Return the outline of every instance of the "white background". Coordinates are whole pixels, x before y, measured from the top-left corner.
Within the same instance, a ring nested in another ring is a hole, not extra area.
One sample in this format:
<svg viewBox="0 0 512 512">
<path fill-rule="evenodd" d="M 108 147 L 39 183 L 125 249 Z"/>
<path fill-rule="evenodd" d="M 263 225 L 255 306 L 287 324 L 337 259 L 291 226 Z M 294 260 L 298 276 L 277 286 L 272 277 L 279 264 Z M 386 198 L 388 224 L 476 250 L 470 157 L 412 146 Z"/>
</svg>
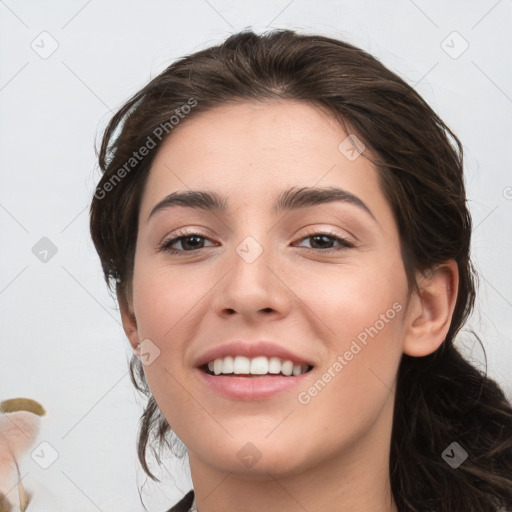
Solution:
<svg viewBox="0 0 512 512">
<path fill-rule="evenodd" d="M 58 459 L 47 469 L 40 468 L 28 454 L 20 463 L 25 486 L 34 496 L 30 510 L 91 511 L 143 511 L 137 489 L 146 481 L 135 456 L 136 429 L 142 409 L 128 376 L 129 346 L 122 331 L 116 304 L 108 294 L 88 232 L 88 207 L 99 173 L 96 166 L 94 145 L 115 109 L 176 58 L 223 41 L 229 34 L 250 26 L 258 32 L 272 28 L 290 28 L 344 39 L 369 51 L 416 88 L 462 140 L 465 148 L 469 204 L 474 219 L 473 258 L 480 275 L 479 302 L 471 324 L 482 337 L 488 357 L 488 370 L 512 399 L 512 187 L 511 159 L 512 77 L 510 57 L 512 10 L 511 0 L 451 1 L 402 0 L 330 1 L 273 0 L 240 2 L 224 0 L 160 1 L 48 1 L 8 0 L 0 1 L 0 228 L 1 232 L 0 309 L 1 335 L 0 400 L 22 396 L 38 400 L 47 409 L 35 447 L 44 440 L 58 452 Z M 165 511 L 191 487 L 187 468 L 179 462 L 160 473 L 163 484 L 146 483 L 142 495 L 149 511 Z M 45 264 L 31 250 L 42 237 L 48 237 L 58 250 Z M 470 342 L 464 349 L 477 361 L 482 361 L 482 351 Z M 53 43 L 59 47 L 44 59 L 30 45 L 47 52 Z"/>
</svg>

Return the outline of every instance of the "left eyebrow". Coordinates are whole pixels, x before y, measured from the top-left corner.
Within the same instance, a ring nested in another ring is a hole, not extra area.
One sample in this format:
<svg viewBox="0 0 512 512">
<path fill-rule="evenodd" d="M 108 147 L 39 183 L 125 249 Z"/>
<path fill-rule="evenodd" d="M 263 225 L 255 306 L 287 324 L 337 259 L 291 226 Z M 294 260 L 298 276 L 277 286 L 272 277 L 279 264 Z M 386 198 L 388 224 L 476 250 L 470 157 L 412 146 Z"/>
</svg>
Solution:
<svg viewBox="0 0 512 512">
<path fill-rule="evenodd" d="M 295 209 L 333 202 L 344 202 L 352 204 L 358 207 L 371 216 L 373 220 L 376 220 L 373 214 L 367 205 L 357 196 L 343 189 L 336 187 L 327 187 L 323 188 L 311 187 L 305 187 L 301 188 L 292 188 L 285 191 L 279 195 L 273 206 L 273 210 L 276 214 L 282 211 Z"/>
<path fill-rule="evenodd" d="M 376 221 L 375 217 L 367 205 L 357 196 L 343 189 L 335 187 L 327 187 L 323 188 L 313 187 L 294 188 L 286 189 L 278 196 L 272 207 L 272 211 L 276 214 L 285 211 L 334 202 L 345 202 L 356 206 L 364 211 Z M 227 198 L 215 192 L 190 190 L 188 191 L 179 191 L 171 193 L 153 207 L 146 222 L 159 211 L 178 206 L 213 211 L 225 212 L 228 210 L 227 203 Z"/>
</svg>

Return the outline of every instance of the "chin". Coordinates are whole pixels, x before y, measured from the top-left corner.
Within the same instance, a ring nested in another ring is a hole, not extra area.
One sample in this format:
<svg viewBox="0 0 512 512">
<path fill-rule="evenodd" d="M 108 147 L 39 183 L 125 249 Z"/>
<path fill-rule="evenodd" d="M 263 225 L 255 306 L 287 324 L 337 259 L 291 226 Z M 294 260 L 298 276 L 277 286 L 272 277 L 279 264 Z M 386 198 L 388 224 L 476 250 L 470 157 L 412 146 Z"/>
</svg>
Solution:
<svg viewBox="0 0 512 512">
<path fill-rule="evenodd" d="M 199 453 L 207 453 L 208 464 L 221 471 L 235 474 L 247 479 L 268 480 L 270 475 L 275 476 L 285 476 L 299 474 L 305 470 L 305 466 L 309 460 L 306 451 L 298 452 L 296 447 L 302 443 L 298 440 L 285 445 L 280 442 L 261 441 L 249 441 L 250 437 L 244 435 L 242 440 L 238 438 L 230 439 L 228 444 L 218 445 L 213 452 L 210 445 L 208 451 L 203 448 L 199 448 Z"/>
</svg>

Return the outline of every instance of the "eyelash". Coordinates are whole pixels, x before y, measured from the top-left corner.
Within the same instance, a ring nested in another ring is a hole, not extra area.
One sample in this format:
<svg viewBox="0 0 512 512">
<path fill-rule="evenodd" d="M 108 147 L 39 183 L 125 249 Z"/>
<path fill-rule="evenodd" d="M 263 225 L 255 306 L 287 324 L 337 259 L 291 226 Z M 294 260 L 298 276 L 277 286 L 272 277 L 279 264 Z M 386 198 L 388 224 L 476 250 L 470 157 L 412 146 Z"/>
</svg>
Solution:
<svg viewBox="0 0 512 512">
<path fill-rule="evenodd" d="M 183 239 L 191 237 L 197 237 L 209 240 L 205 235 L 196 232 L 177 231 L 171 239 L 165 240 L 159 245 L 158 250 L 164 252 L 177 255 L 183 255 L 183 253 L 195 253 L 203 248 L 193 249 L 188 251 L 171 249 L 171 246 Z M 336 252 L 355 247 L 353 243 L 342 237 L 337 236 L 335 233 L 329 232 L 316 232 L 300 238 L 299 242 L 317 236 L 324 236 L 330 238 L 336 242 L 340 242 L 340 246 L 336 248 L 319 249 L 309 248 L 305 248 L 322 253 Z"/>
</svg>

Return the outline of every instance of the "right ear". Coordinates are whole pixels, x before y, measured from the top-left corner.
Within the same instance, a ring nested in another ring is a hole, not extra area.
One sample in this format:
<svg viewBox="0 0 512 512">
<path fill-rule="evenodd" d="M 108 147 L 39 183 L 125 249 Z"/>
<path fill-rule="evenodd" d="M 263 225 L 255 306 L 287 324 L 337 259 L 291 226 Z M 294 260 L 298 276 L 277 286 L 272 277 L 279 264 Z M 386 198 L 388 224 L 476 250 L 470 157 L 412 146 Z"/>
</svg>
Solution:
<svg viewBox="0 0 512 512">
<path fill-rule="evenodd" d="M 135 354 L 136 355 L 140 355 L 140 343 L 136 318 L 133 309 L 132 301 L 128 301 L 124 292 L 119 290 L 117 292 L 117 297 L 120 310 L 123 328 L 126 335 Z"/>
</svg>

